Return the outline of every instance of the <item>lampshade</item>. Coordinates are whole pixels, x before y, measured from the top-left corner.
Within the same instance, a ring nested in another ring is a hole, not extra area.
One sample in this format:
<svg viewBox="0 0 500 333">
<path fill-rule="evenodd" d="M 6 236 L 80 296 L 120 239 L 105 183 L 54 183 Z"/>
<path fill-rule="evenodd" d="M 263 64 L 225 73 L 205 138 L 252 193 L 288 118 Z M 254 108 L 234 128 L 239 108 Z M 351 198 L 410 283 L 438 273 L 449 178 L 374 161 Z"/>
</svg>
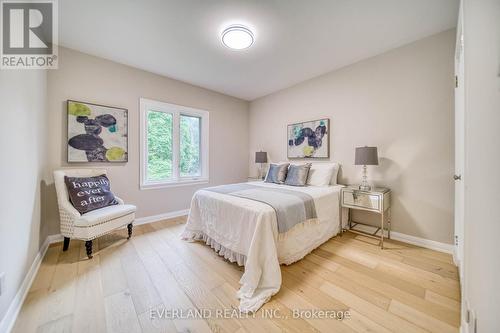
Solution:
<svg viewBox="0 0 500 333">
<path fill-rule="evenodd" d="M 366 147 L 357 147 L 355 150 L 355 165 L 378 165 L 378 158 L 377 147 L 370 147 L 364 146 Z"/>
<path fill-rule="evenodd" d="M 264 152 L 260 151 L 255 153 L 255 163 L 267 163 L 267 152 Z"/>
</svg>

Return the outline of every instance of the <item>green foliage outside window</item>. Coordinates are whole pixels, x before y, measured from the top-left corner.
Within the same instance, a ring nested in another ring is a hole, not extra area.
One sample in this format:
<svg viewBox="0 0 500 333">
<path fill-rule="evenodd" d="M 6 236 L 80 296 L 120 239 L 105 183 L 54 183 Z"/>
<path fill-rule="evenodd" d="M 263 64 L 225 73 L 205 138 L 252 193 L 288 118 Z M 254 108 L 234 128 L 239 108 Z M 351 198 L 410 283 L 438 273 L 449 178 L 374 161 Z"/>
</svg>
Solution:
<svg viewBox="0 0 500 333">
<path fill-rule="evenodd" d="M 201 119 L 197 117 L 181 115 L 180 120 L 180 176 L 200 176 L 200 131 Z"/>
<path fill-rule="evenodd" d="M 148 147 L 148 155 L 147 176 L 148 180 L 154 181 L 171 178 L 172 176 L 172 118 L 173 120 L 172 114 L 154 111 L 148 111 L 147 115 L 148 121 L 148 131 L 147 135 Z"/>
<path fill-rule="evenodd" d="M 169 113 L 154 111 L 148 111 L 147 116 L 148 121 L 147 126 L 148 155 L 147 178 L 150 181 L 157 181 L 172 178 L 173 174 L 173 115 Z M 201 172 L 200 163 L 200 142 L 201 120 L 199 117 L 181 115 L 179 121 L 180 128 L 179 173 L 181 177 L 192 176 L 200 176 Z"/>
</svg>

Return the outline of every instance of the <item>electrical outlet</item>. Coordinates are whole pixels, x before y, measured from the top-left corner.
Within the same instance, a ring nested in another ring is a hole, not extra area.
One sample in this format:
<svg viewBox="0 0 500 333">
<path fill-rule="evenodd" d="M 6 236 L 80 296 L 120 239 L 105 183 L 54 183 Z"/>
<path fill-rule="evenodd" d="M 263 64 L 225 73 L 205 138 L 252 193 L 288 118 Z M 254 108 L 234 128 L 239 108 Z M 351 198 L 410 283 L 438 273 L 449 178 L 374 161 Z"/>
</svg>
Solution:
<svg viewBox="0 0 500 333">
<path fill-rule="evenodd" d="M 5 272 L 1 272 L 3 273 L 0 273 L 0 297 L 3 294 L 5 286 Z"/>
<path fill-rule="evenodd" d="M 465 300 L 465 308 L 464 319 L 466 324 L 467 330 L 465 330 L 469 333 L 477 333 L 477 321 L 476 314 L 474 310 L 470 309 L 470 306 L 469 301 Z"/>
</svg>

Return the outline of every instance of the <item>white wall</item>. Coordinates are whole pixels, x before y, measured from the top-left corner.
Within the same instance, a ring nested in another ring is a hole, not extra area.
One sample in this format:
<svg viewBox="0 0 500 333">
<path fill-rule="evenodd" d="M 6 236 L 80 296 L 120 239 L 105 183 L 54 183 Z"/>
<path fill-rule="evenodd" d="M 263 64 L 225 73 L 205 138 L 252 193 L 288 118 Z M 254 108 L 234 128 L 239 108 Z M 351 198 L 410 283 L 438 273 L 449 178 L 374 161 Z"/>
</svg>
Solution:
<svg viewBox="0 0 500 333">
<path fill-rule="evenodd" d="M 1 117 L 0 146 L 1 152 L 0 174 L 2 181 L 0 196 L 0 272 L 6 272 L 5 284 L 0 297 L 0 320 L 4 317 L 10 304 L 47 235 L 47 230 L 41 223 L 43 214 L 41 192 L 45 156 L 47 123 L 46 100 L 46 72 L 41 70 L 0 70 L 0 113 Z"/>
<path fill-rule="evenodd" d="M 192 195 L 197 188 L 208 185 L 187 186 L 165 189 L 139 191 L 139 98 L 143 97 L 208 110 L 210 114 L 210 184 L 218 184 L 244 181 L 248 174 L 248 102 L 126 66 L 63 48 L 59 48 L 59 69 L 47 71 L 27 70 L 0 71 L 0 109 L 2 129 L 0 133 L 0 165 L 2 184 L 0 218 L 0 273 L 6 272 L 6 284 L 0 297 L 0 320 L 4 317 L 42 244 L 48 235 L 59 234 L 59 219 L 52 173 L 55 168 L 100 166 L 108 169 L 113 191 L 126 201 L 138 205 L 138 217 L 155 215 L 188 208 Z M 129 109 L 129 162 L 120 164 L 66 164 L 66 99 L 72 99 L 123 107 Z"/>
<path fill-rule="evenodd" d="M 499 285 L 500 281 L 500 216 L 497 210 L 500 197 L 500 179 L 499 175 L 500 163 L 500 2 L 496 0 L 466 0 L 464 4 L 465 82 L 465 143 L 465 197 L 464 278 L 463 285 L 465 298 L 470 304 L 470 309 L 475 312 L 477 320 L 477 332 L 500 332 L 500 289 Z"/>
<path fill-rule="evenodd" d="M 327 117 L 331 120 L 330 152 L 332 160 L 343 164 L 340 183 L 359 183 L 362 169 L 354 166 L 354 150 L 356 146 L 372 145 L 379 147 L 380 163 L 379 167 L 369 167 L 369 177 L 377 184 L 389 186 L 393 191 L 392 210 L 393 230 L 410 235 L 447 243 L 453 243 L 453 183 L 452 179 L 454 163 L 453 142 L 453 65 L 455 30 L 449 30 L 386 53 L 310 80 L 251 102 L 250 107 L 250 169 L 255 176 L 257 172 L 253 154 L 260 149 L 267 151 L 272 161 L 286 160 L 286 124 Z M 358 215 L 359 219 L 370 218 Z"/>
<path fill-rule="evenodd" d="M 59 69 L 49 72 L 48 79 L 49 135 L 48 147 L 49 171 L 62 167 L 79 167 L 100 166 L 108 169 L 113 191 L 127 202 L 138 206 L 137 217 L 145 217 L 189 208 L 191 198 L 196 189 L 207 186 L 207 184 L 161 189 L 139 190 L 139 98 L 144 97 L 157 100 L 206 110 L 210 112 L 210 185 L 244 181 L 248 175 L 248 102 L 110 61 L 64 48 L 59 48 Z M 129 127 L 129 162 L 120 164 L 67 163 L 67 129 L 66 102 L 69 99 L 121 107 L 128 109 Z M 59 233 L 59 221 L 54 186 L 50 177 L 47 189 L 49 231 L 53 234 Z"/>
</svg>

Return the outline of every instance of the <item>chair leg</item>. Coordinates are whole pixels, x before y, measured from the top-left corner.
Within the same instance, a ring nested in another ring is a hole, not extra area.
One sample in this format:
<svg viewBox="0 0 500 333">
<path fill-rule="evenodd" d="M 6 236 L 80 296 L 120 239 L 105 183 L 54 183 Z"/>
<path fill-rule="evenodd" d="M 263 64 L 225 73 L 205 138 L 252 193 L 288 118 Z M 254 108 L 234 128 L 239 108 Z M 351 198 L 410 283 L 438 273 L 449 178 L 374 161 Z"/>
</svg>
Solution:
<svg viewBox="0 0 500 333">
<path fill-rule="evenodd" d="M 130 239 L 132 235 L 133 225 L 132 223 L 128 224 L 127 227 L 128 231 L 128 235 L 127 239 Z"/>
<path fill-rule="evenodd" d="M 69 237 L 64 237 L 63 247 L 63 251 L 67 251 L 69 247 L 70 239 Z"/>
<path fill-rule="evenodd" d="M 93 244 L 92 240 L 90 240 L 85 242 L 86 252 L 89 259 L 91 259 L 93 257 L 92 254 L 92 246 Z"/>
</svg>

